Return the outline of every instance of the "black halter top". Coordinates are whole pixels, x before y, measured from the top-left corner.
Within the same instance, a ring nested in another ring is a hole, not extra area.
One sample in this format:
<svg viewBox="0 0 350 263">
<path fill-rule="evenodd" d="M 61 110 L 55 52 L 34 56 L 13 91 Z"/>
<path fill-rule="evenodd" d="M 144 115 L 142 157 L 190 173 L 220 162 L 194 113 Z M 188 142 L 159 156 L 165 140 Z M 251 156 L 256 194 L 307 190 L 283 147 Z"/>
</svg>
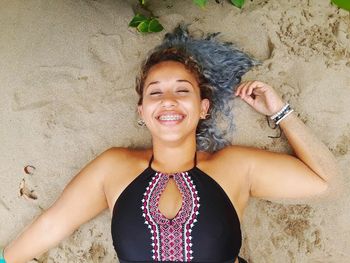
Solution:
<svg viewBox="0 0 350 263">
<path fill-rule="evenodd" d="M 114 206 L 113 211 L 111 228 L 114 248 L 121 263 L 148 262 L 160 261 L 165 262 L 218 262 L 233 263 L 238 256 L 242 241 L 239 218 L 231 201 L 221 186 L 213 179 L 197 167 L 196 154 L 194 160 L 194 167 L 187 171 L 172 173 L 163 173 L 152 169 L 151 164 L 153 160 L 153 154 L 148 167 L 127 186 L 118 198 Z M 172 219 L 166 218 L 158 208 L 158 201 L 170 178 L 174 179 L 182 197 L 182 205 L 176 216 Z"/>
</svg>

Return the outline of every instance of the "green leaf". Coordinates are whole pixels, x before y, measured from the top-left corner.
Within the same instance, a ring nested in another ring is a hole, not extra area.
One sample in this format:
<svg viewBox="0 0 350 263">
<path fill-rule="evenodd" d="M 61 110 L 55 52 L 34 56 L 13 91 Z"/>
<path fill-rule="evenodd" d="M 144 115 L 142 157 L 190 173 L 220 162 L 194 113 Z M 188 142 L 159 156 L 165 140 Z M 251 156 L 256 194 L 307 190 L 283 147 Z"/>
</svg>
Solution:
<svg viewBox="0 0 350 263">
<path fill-rule="evenodd" d="M 152 32 L 159 32 L 163 30 L 164 28 L 156 18 L 147 18 L 146 16 L 139 14 L 137 14 L 132 20 L 129 24 L 129 26 L 134 27 L 136 27 L 139 32 L 147 33 Z"/>
<path fill-rule="evenodd" d="M 148 30 L 150 21 L 148 20 L 146 20 L 142 22 L 137 26 L 138 31 L 145 33 L 149 32 Z"/>
<path fill-rule="evenodd" d="M 139 1 L 141 5 L 145 5 L 146 4 L 146 0 L 139 0 Z"/>
<path fill-rule="evenodd" d="M 131 21 L 130 20 L 129 26 L 133 27 L 137 27 L 139 24 L 146 20 L 147 20 L 147 16 L 146 18 L 145 16 L 140 14 L 136 14 Z"/>
<path fill-rule="evenodd" d="M 159 32 L 163 30 L 164 28 L 159 22 L 157 19 L 151 19 L 149 23 L 149 27 L 148 32 Z"/>
<path fill-rule="evenodd" d="M 193 2 L 197 5 L 201 7 L 203 7 L 207 4 L 207 0 L 193 0 Z"/>
<path fill-rule="evenodd" d="M 231 0 L 231 3 L 235 6 L 239 8 L 242 8 L 244 4 L 245 0 Z"/>
<path fill-rule="evenodd" d="M 348 11 L 350 11 L 350 1 L 348 0 L 332 0 L 332 3 L 338 6 L 338 7 Z"/>
</svg>

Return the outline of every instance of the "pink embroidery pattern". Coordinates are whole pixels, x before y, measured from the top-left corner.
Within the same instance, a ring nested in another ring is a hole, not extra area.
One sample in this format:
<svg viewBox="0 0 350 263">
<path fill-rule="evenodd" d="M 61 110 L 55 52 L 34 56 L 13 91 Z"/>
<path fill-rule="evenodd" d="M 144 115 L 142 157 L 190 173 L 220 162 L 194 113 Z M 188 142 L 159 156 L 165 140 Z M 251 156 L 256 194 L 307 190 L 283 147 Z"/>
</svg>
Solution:
<svg viewBox="0 0 350 263">
<path fill-rule="evenodd" d="M 145 218 L 145 222 L 150 230 L 152 243 L 152 258 L 156 261 L 183 261 L 187 262 L 192 260 L 193 256 L 191 236 L 192 229 L 199 213 L 199 206 L 200 208 L 198 193 L 193 182 L 187 172 L 181 173 L 169 174 L 157 173 L 152 178 L 142 200 L 142 206 L 141 208 L 143 212 L 142 216 Z M 171 220 L 167 218 L 159 211 L 158 206 L 160 195 L 164 190 L 170 177 L 173 177 L 182 195 L 182 205 L 176 216 Z"/>
</svg>

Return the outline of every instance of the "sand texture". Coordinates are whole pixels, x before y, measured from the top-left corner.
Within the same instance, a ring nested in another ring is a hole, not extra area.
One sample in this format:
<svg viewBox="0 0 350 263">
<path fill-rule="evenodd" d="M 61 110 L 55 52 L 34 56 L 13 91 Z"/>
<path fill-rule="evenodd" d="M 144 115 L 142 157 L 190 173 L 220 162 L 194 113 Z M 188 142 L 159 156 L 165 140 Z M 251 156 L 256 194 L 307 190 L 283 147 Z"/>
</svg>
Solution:
<svg viewBox="0 0 350 263">
<path fill-rule="evenodd" d="M 8 243 L 34 218 L 53 203 L 73 176 L 87 163 L 107 148 L 114 146 L 150 146 L 150 137 L 147 131 L 136 125 L 136 109 L 137 97 L 134 90 L 135 76 L 140 63 L 150 49 L 160 42 L 165 32 L 143 35 L 126 26 L 133 16 L 133 1 L 103 0 L 60 1 L 44 0 L 21 1 L 17 0 L 1 0 L 0 17 L 0 184 L 0 246 Z M 243 222 L 243 245 L 240 255 L 252 263 L 298 262 L 350 262 L 350 170 L 350 19 L 349 12 L 339 10 L 323 0 L 249 0 L 241 11 L 226 1 L 210 1 L 204 11 L 189 1 L 151 0 L 150 8 L 169 32 L 182 20 L 190 24 L 189 30 L 200 36 L 208 32 L 222 32 L 220 39 L 233 42 L 254 57 L 262 61 L 262 65 L 249 72 L 244 79 L 258 79 L 272 85 L 293 107 L 300 117 L 331 150 L 336 157 L 341 171 L 340 185 L 334 187 L 335 197 L 305 203 L 289 204 L 252 199 L 246 211 Z M 110 214 L 106 212 L 79 228 L 74 234 L 40 257 L 34 262 L 117 262 L 110 235 Z M 242 101 L 236 100 L 233 114 L 237 128 L 232 142 L 280 152 L 291 152 L 285 136 L 276 139 L 268 138 L 278 133 L 268 126 L 264 116 L 257 113 Z"/>
</svg>

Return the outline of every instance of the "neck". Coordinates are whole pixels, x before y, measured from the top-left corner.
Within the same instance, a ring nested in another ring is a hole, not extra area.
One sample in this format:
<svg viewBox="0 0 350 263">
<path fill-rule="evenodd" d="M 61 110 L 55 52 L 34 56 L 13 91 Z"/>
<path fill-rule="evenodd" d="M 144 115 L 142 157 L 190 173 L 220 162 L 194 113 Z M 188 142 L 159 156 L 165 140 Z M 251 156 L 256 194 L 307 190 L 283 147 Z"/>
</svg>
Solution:
<svg viewBox="0 0 350 263">
<path fill-rule="evenodd" d="M 157 170 L 168 173 L 169 172 L 175 172 L 188 170 L 194 167 L 194 159 L 196 152 L 196 140 L 195 136 L 192 137 L 187 139 L 180 142 L 173 142 L 169 143 L 167 140 L 166 142 L 153 139 L 153 158 L 152 167 Z"/>
</svg>

